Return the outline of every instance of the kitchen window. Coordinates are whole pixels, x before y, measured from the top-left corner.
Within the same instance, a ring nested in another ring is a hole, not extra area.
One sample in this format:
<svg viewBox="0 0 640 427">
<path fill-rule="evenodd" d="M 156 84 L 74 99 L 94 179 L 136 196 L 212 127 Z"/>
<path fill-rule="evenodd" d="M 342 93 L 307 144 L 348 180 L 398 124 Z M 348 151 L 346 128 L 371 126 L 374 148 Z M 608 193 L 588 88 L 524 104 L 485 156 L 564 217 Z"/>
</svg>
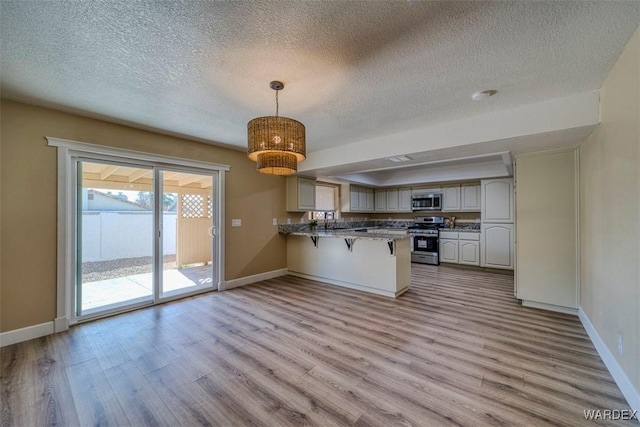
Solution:
<svg viewBox="0 0 640 427">
<path fill-rule="evenodd" d="M 317 183 L 316 186 L 316 210 L 309 213 L 309 219 L 331 220 L 336 219 L 339 217 L 336 207 L 338 205 L 337 201 L 338 197 L 338 187 L 330 184 Z"/>
</svg>

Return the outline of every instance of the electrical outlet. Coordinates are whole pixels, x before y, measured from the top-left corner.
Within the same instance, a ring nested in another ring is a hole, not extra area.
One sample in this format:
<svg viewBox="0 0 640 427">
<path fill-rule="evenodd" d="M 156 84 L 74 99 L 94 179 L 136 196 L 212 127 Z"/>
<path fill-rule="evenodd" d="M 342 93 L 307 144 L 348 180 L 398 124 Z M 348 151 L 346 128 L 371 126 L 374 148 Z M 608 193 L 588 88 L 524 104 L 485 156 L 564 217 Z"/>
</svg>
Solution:
<svg viewBox="0 0 640 427">
<path fill-rule="evenodd" d="M 241 225 L 241 219 L 232 219 L 232 227 L 240 227 Z"/>
<path fill-rule="evenodd" d="M 623 338 L 621 334 L 618 334 L 617 341 L 618 352 L 621 357 L 623 354 L 624 349 L 624 345 Z"/>
<path fill-rule="evenodd" d="M 277 218 L 273 218 L 273 225 L 276 226 L 278 225 Z"/>
</svg>

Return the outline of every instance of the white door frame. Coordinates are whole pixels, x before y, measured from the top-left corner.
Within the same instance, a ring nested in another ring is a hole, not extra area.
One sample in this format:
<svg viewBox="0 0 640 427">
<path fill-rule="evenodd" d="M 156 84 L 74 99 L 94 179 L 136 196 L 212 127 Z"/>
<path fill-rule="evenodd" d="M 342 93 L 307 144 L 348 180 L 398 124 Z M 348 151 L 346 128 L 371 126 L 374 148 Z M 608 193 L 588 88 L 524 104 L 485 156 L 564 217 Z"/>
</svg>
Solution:
<svg viewBox="0 0 640 427">
<path fill-rule="evenodd" d="M 74 184 L 75 180 L 74 159 L 78 157 L 99 160 L 132 162 L 161 168 L 184 167 L 189 168 L 194 172 L 210 173 L 217 172 L 215 194 L 217 199 L 214 204 L 216 227 L 218 231 L 215 250 L 216 260 L 214 268 L 216 268 L 217 288 L 221 291 L 224 275 L 224 211 L 223 207 L 225 182 L 225 173 L 231 169 L 228 165 L 191 160 L 85 143 L 52 137 L 46 137 L 49 146 L 57 147 L 58 152 L 57 185 L 58 192 L 57 227 L 58 234 L 57 251 L 57 293 L 56 316 L 54 323 L 54 332 L 66 331 L 70 324 L 77 323 L 71 300 L 76 279 L 75 264 L 75 214 L 74 210 L 76 194 Z M 164 298 L 162 302 L 169 300 Z"/>
</svg>

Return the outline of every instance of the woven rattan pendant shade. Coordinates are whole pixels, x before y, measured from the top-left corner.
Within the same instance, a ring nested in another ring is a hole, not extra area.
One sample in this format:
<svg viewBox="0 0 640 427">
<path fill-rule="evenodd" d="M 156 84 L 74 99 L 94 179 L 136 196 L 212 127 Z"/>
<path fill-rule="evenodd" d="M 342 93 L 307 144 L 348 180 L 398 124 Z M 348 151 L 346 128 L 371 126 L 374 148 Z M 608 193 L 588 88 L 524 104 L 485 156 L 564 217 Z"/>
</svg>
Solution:
<svg viewBox="0 0 640 427">
<path fill-rule="evenodd" d="M 297 170 L 297 163 L 306 159 L 306 146 L 305 127 L 301 122 L 285 117 L 276 116 L 257 117 L 248 122 L 247 128 L 248 132 L 248 157 L 252 160 L 257 162 L 257 170 L 262 173 L 276 175 L 287 175 L 294 174 Z M 280 90 L 285 86 L 279 82 L 272 82 L 271 86 L 275 91 Z M 277 91 L 276 93 L 276 104 L 277 102 Z"/>
<path fill-rule="evenodd" d="M 258 155 L 257 162 L 257 170 L 262 173 L 274 175 L 290 175 L 296 173 L 297 169 L 297 161 L 295 155 L 284 153 L 264 153 Z"/>
</svg>

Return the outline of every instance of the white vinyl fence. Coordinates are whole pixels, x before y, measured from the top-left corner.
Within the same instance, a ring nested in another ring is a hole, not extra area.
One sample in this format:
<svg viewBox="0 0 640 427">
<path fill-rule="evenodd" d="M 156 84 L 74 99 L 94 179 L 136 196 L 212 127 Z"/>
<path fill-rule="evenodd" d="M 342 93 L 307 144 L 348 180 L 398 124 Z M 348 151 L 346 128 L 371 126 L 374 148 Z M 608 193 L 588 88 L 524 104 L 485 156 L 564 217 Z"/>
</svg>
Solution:
<svg viewBox="0 0 640 427">
<path fill-rule="evenodd" d="M 152 256 L 153 252 L 153 216 L 151 212 L 82 212 L 82 262 L 89 262 Z M 176 213 L 163 213 L 163 255 L 174 255 L 176 251 Z"/>
</svg>

